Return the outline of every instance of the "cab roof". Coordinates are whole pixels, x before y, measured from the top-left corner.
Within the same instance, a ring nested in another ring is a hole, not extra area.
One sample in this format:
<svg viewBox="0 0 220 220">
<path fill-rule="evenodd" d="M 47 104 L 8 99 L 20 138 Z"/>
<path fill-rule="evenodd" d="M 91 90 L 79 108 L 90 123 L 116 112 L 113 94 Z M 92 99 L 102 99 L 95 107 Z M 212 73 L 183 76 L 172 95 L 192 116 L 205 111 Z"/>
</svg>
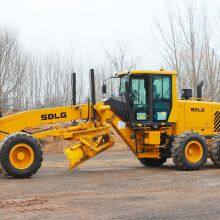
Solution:
<svg viewBox="0 0 220 220">
<path fill-rule="evenodd" d="M 162 68 L 159 70 L 133 70 L 129 71 L 119 72 L 114 75 L 117 77 L 121 77 L 125 75 L 139 75 L 143 74 L 143 75 L 147 74 L 145 75 L 150 74 L 158 74 L 162 75 L 160 74 L 171 75 L 175 75 L 178 73 L 175 71 L 168 71 Z"/>
</svg>

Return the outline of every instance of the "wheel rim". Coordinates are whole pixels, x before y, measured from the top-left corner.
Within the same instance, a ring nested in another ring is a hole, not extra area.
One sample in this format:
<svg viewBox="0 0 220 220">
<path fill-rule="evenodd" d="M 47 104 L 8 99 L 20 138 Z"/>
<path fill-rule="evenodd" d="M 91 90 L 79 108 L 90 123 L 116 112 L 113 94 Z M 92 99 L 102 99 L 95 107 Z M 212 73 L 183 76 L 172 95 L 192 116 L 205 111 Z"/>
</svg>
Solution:
<svg viewBox="0 0 220 220">
<path fill-rule="evenodd" d="M 12 147 L 12 148 L 9 155 L 9 159 L 11 164 L 17 169 L 26 169 L 33 163 L 34 159 L 34 153 L 32 148 L 28 145 L 24 143 L 19 143 Z"/>
<path fill-rule="evenodd" d="M 196 163 L 200 161 L 203 155 L 203 149 L 201 143 L 197 141 L 192 141 L 190 142 L 186 145 L 185 152 L 186 159 L 191 163 Z"/>
</svg>

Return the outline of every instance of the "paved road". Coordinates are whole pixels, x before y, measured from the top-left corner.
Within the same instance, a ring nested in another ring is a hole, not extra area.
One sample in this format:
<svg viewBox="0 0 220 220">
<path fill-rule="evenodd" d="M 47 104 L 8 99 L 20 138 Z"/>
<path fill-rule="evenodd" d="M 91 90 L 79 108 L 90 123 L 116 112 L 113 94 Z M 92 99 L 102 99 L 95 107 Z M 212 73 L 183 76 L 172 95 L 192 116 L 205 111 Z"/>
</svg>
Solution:
<svg viewBox="0 0 220 220">
<path fill-rule="evenodd" d="M 139 163 L 130 152 L 108 152 L 104 153 L 82 165 L 79 169 L 71 172 L 67 170 L 68 163 L 62 154 L 47 154 L 42 168 L 39 173 L 30 179 L 20 180 L 10 180 L 0 175 L 0 219 L 90 219 L 178 219 L 220 219 L 220 170 L 215 169 L 210 162 L 203 171 L 188 172 L 176 171 L 171 162 L 168 162 L 163 168 L 146 168 L 140 165 Z"/>
</svg>

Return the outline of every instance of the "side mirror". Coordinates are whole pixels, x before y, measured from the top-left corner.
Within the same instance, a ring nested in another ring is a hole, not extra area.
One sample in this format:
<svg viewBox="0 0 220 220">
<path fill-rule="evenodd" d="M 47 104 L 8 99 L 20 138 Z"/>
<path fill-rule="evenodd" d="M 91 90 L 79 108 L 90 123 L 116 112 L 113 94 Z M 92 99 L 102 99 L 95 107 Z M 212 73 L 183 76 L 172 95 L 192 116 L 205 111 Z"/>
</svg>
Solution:
<svg viewBox="0 0 220 220">
<path fill-rule="evenodd" d="M 103 84 L 102 87 L 102 94 L 106 94 L 107 90 L 106 84 Z"/>
</svg>

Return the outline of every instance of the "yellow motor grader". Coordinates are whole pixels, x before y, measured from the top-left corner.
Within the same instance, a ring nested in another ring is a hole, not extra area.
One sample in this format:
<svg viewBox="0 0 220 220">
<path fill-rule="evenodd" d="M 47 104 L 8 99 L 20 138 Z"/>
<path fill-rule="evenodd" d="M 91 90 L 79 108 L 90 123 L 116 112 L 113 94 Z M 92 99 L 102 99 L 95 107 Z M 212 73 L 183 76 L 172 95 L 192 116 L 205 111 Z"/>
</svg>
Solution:
<svg viewBox="0 0 220 220">
<path fill-rule="evenodd" d="M 70 162 L 70 168 L 73 168 L 114 145 L 114 138 L 111 131 L 112 126 L 122 138 L 141 163 L 146 166 L 161 166 L 166 162 L 167 158 L 172 158 L 177 168 L 183 170 L 196 170 L 201 169 L 206 162 L 209 156 L 217 167 L 220 167 L 220 103 L 204 101 L 202 98 L 202 83 L 197 86 L 197 98 L 192 98 L 192 90 L 188 89 L 183 90 L 182 97 L 178 101 L 176 80 L 177 74 L 173 71 L 167 71 L 162 69 L 157 71 L 135 70 L 116 74 L 114 77 L 120 79 L 119 95 L 116 97 L 110 97 L 104 101 L 96 102 L 95 95 L 95 83 L 94 70 L 90 70 L 91 102 L 84 104 L 76 104 L 76 74 L 73 75 L 73 104 L 69 106 L 24 111 L 0 119 L 0 138 L 1 142 L 0 151 L 0 158 L 1 172 L 11 178 L 26 178 L 31 176 L 39 170 L 43 159 L 40 140 L 50 136 L 75 141 L 73 145 L 63 150 Z M 34 132 L 33 128 L 39 127 L 43 125 L 49 125 L 47 129 Z M 103 85 L 102 92 L 106 94 L 106 85 Z"/>
</svg>

